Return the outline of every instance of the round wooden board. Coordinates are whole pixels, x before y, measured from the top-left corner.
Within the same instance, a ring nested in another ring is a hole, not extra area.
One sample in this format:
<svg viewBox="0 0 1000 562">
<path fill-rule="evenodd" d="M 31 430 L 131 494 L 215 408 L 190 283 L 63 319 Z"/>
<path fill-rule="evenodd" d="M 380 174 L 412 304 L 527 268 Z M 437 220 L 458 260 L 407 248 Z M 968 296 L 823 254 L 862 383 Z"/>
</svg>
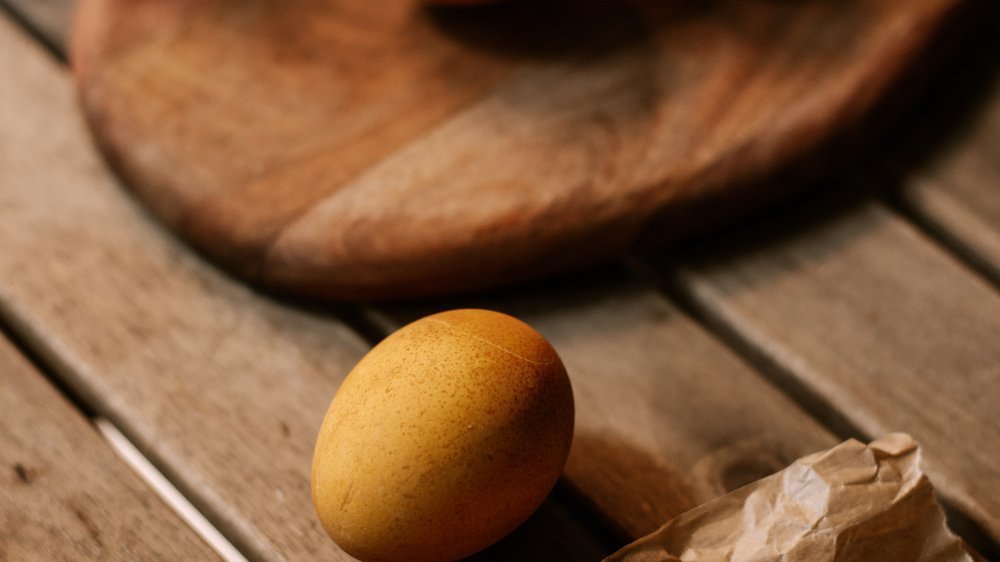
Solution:
<svg viewBox="0 0 1000 562">
<path fill-rule="evenodd" d="M 287 292 L 339 299 L 404 297 L 484 287 L 602 260 L 642 240 L 669 238 L 744 211 L 834 166 L 843 165 L 844 149 L 863 137 L 891 87 L 921 61 L 964 0 L 533 0 L 468 9 L 428 9 L 406 0 L 81 0 L 70 52 L 86 114 L 104 151 L 139 197 L 186 240 L 229 269 L 255 282 Z"/>
</svg>

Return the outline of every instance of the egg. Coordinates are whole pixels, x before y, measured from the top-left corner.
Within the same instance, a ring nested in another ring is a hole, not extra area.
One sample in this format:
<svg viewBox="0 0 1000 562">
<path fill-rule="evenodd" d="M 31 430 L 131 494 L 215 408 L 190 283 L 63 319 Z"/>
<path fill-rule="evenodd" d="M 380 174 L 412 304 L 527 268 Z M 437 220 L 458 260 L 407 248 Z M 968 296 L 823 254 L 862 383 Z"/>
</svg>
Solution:
<svg viewBox="0 0 1000 562">
<path fill-rule="evenodd" d="M 456 560 L 482 550 L 515 529 L 537 509 L 556 483 L 567 458 L 573 433 L 574 407 L 570 382 L 562 362 L 550 344 L 530 326 L 510 316 L 486 310 L 456 310 L 428 316 L 403 327 L 374 347 L 354 368 L 340 386 L 322 422 L 312 463 L 312 497 L 323 528 L 345 552 L 369 562 Z"/>
</svg>

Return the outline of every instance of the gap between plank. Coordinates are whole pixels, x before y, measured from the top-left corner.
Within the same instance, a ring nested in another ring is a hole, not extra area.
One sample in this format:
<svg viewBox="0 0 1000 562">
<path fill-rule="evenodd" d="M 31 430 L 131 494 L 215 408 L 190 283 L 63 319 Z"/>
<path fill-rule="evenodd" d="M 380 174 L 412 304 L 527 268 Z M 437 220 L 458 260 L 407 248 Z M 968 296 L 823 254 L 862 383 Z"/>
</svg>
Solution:
<svg viewBox="0 0 1000 562">
<path fill-rule="evenodd" d="M 59 390 L 63 396 L 88 418 L 105 417 L 113 421 L 120 413 L 118 407 L 88 381 L 76 375 L 81 369 L 73 355 L 42 336 L 34 325 L 24 320 L 25 316 L 17 307 L 8 306 L 9 302 L 0 286 L 0 322 L 0 337 L 6 336 L 15 346 L 49 382 Z M 255 555 L 253 559 L 265 559 L 267 550 L 258 546 L 244 528 L 238 524 L 222 528 L 230 533 L 230 541 L 241 546 L 243 552 L 256 552 L 259 547 L 262 554 Z M 204 500 L 200 512 L 209 514 L 217 521 L 228 523 L 225 515 L 217 511 L 211 500 Z M 161 472 L 172 475 L 172 481 L 183 483 L 180 477 L 171 471 L 169 463 L 161 464 Z M 198 497 L 188 489 L 188 497 Z"/>
<path fill-rule="evenodd" d="M 868 191 L 876 195 L 877 199 L 902 219 L 911 225 L 929 240 L 942 248 L 962 267 L 984 280 L 993 287 L 1000 290 L 1000 269 L 987 258 L 982 256 L 959 235 L 952 233 L 947 226 L 936 221 L 934 217 L 920 210 L 918 206 L 908 201 L 901 191 L 905 188 L 906 177 L 894 175 L 883 166 L 872 165 L 864 169 L 856 168 L 851 171 L 848 177 L 859 184 L 868 186 Z"/>
<path fill-rule="evenodd" d="M 765 350 L 759 347 L 707 307 L 701 304 L 671 275 L 658 275 L 639 255 L 630 255 L 624 261 L 626 268 L 644 283 L 656 288 L 724 345 L 729 348 L 760 374 L 762 379 L 787 396 L 809 416 L 815 419 L 840 439 L 856 439 L 868 444 L 873 438 L 852 422 L 836 408 L 783 366 Z M 949 527 L 980 555 L 985 555 L 988 559 L 1000 561 L 1000 547 L 976 522 L 938 495 L 938 500 L 945 511 Z"/>
<path fill-rule="evenodd" d="M 106 439 L 115 453 L 194 531 L 227 562 L 247 562 L 247 558 L 227 540 L 215 526 L 156 468 L 112 422 L 96 413 L 94 408 L 60 377 L 55 376 L 35 350 L 22 336 L 9 312 L 0 307 L 0 338 L 6 338 L 23 357 L 78 411 L 95 425 L 102 437 Z"/>
<path fill-rule="evenodd" d="M 24 13 L 17 7 L 4 0 L 0 0 L 0 12 L 6 13 L 20 29 L 29 35 L 51 55 L 55 59 L 65 66 L 68 62 L 66 55 L 63 51 L 62 46 L 55 43 L 51 37 L 44 32 L 28 14 Z"/>
<path fill-rule="evenodd" d="M 893 193 L 881 196 L 889 207 L 917 228 L 920 232 L 946 250 L 961 264 L 971 272 L 983 279 L 993 287 L 1000 291 L 1000 270 L 986 258 L 980 255 L 960 237 L 951 233 L 947 227 L 938 223 L 930 216 L 926 215 L 906 200 L 901 194 Z"/>
<path fill-rule="evenodd" d="M 122 460 L 186 523 L 213 549 L 227 562 L 248 562 L 247 558 L 228 541 L 216 527 L 212 525 L 204 515 L 160 472 L 153 465 L 115 425 L 105 418 L 98 417 L 92 420 L 99 431 Z"/>
<path fill-rule="evenodd" d="M 719 318 L 695 299 L 672 275 L 659 275 L 638 255 L 630 255 L 624 261 L 625 267 L 644 283 L 656 289 L 725 346 L 732 350 L 755 371 L 760 374 L 762 379 L 783 394 L 787 395 L 807 414 L 842 440 L 853 438 L 867 443 L 871 438 L 829 402 L 814 391 L 770 355 L 728 324 L 724 318 Z"/>
</svg>

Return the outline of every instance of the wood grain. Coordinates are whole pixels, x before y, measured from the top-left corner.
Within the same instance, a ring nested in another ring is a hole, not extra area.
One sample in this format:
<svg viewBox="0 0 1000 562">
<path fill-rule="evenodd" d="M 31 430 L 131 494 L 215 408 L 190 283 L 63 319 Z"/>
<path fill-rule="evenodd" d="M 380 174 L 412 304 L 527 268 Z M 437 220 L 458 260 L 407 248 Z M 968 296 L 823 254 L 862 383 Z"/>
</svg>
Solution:
<svg viewBox="0 0 1000 562">
<path fill-rule="evenodd" d="M 803 453 L 829 446 L 834 439 L 659 295 L 616 271 L 561 285 L 539 287 L 529 294 L 509 293 L 481 298 L 479 302 L 437 303 L 437 307 L 475 304 L 502 308 L 537 325 L 559 347 L 576 380 L 580 432 L 569 466 L 567 484 L 625 533 L 634 538 L 657 527 L 667 517 L 781 467 Z M 549 517 L 543 513 L 541 522 L 530 521 L 519 533 L 535 544 L 551 544 L 555 538 L 572 534 L 550 530 L 571 527 L 568 523 L 555 524 L 548 519 L 565 520 L 565 515 Z M 376 313 L 387 331 L 419 311 L 397 309 Z M 486 554 L 505 558 L 515 551 L 522 560 L 528 549 L 514 550 L 508 541 Z M 565 509 L 549 502 L 544 512 L 564 513 Z"/>
<path fill-rule="evenodd" d="M 905 139 L 888 165 L 890 173 L 900 185 L 897 195 L 908 211 L 915 214 L 938 234 L 968 257 L 981 270 L 1000 284 L 1000 8 L 992 2 L 990 14 L 966 38 L 964 47 L 946 67 L 925 100 L 918 106 L 899 136 Z"/>
<path fill-rule="evenodd" d="M 369 346 L 326 310 L 307 311 L 259 296 L 198 259 L 152 223 L 121 190 L 90 145 L 67 74 L 7 22 L 0 19 L 0 76 L 0 119 L 0 206 L 5 214 L 0 229 L 0 312 L 67 383 L 100 413 L 113 420 L 229 539 L 254 560 L 347 560 L 320 528 L 309 499 L 309 469 L 316 432 L 338 383 Z M 554 499 L 509 539 L 481 555 L 480 560 L 595 560 L 615 549 L 599 530 L 583 524 Z"/>
<path fill-rule="evenodd" d="M 941 493 L 982 527 L 995 540 L 1000 538 L 1000 411 L 1000 345 L 1000 294 L 894 213 L 869 201 L 844 206 L 843 195 L 820 198 L 789 207 L 686 251 L 676 269 L 661 257 L 665 273 L 712 322 L 774 366 L 786 388 L 799 388 L 809 398 L 870 436 L 905 430 L 922 442 L 927 473 Z"/>
<path fill-rule="evenodd" d="M 672 516 L 782 468 L 802 454 L 831 446 L 836 440 L 783 395 L 665 299 L 616 270 L 539 285 L 530 289 L 379 311 L 380 322 L 391 330 L 422 315 L 448 308 L 475 307 L 500 310 L 519 317 L 537 329 L 555 346 L 571 376 L 577 413 L 575 437 L 564 478 L 627 535 L 635 537 L 651 532 Z"/>
<path fill-rule="evenodd" d="M 711 417 L 696 423 L 699 412 L 683 398 L 706 393 L 705 404 L 723 400 L 720 394 L 727 390 L 731 396 L 765 396 L 777 393 L 758 381 L 746 383 L 756 377 L 746 367 L 680 315 L 667 320 L 651 321 L 643 315 L 677 311 L 644 288 L 630 288 L 631 282 L 611 280 L 609 288 L 560 286 L 533 292 L 535 296 L 522 301 L 520 295 L 504 294 L 476 301 L 451 302 L 452 305 L 492 304 L 524 317 L 532 322 L 543 318 L 543 331 L 563 348 L 574 349 L 573 356 L 590 347 L 584 337 L 573 336 L 574 322 L 599 318 L 590 336 L 595 339 L 608 336 L 628 340 L 625 334 L 643 332 L 645 327 L 658 334 L 675 334 L 662 339 L 658 336 L 647 345 L 625 343 L 623 349 L 645 351 L 672 341 L 655 357 L 633 358 L 631 353 L 623 353 L 613 341 L 600 347 L 605 353 L 589 354 L 583 351 L 585 359 L 570 369 L 590 373 L 604 383 L 582 383 L 591 395 L 611 394 L 627 406 L 629 423 L 618 423 L 610 412 L 602 412 L 607 419 L 593 418 L 586 422 L 588 427 L 618 427 L 616 438 L 585 440 L 584 445 L 595 451 L 594 461 L 588 465 L 588 456 L 575 452 L 572 466 L 579 481 L 587 481 L 589 488 L 605 494 L 594 502 L 606 514 L 620 514 L 621 526 L 639 532 L 664 515 L 652 502 L 668 504 L 667 511 L 677 509 L 694 498 L 728 488 L 763 471 L 793 452 L 775 453 L 783 446 L 772 443 L 759 448 L 752 439 L 753 432 L 722 423 Z M 674 386 L 673 378 L 654 376 L 658 366 L 670 361 L 670 352 L 687 358 L 681 364 L 693 363 L 692 372 L 730 365 L 734 372 L 750 374 L 734 377 L 738 382 L 716 381 L 717 388 L 680 376 L 686 383 Z M 641 405 L 645 396 L 627 393 L 617 375 L 629 380 L 647 379 L 641 386 L 646 395 L 654 395 L 662 382 L 664 398 L 649 399 L 654 402 L 662 401 L 672 407 L 656 411 L 662 418 L 639 420 L 643 415 L 630 412 L 636 406 L 639 412 L 651 412 L 650 407 Z M 765 433 L 783 431 L 788 427 L 796 428 L 803 418 L 798 414 L 779 413 L 776 419 L 785 423 L 767 423 L 770 413 L 757 414 L 754 409 L 737 405 L 726 411 L 748 416 L 751 425 L 766 424 Z M 557 311 L 577 307 L 579 298 L 595 307 L 602 302 L 614 303 L 619 289 L 633 305 L 624 307 L 629 312 L 619 319 L 615 316 L 622 311 L 605 309 L 600 313 L 575 315 Z M 799 436 L 777 437 L 807 449 L 814 438 L 818 441 L 815 448 L 826 446 L 830 436 L 807 437 L 815 432 L 813 423 L 806 418 L 806 428 L 794 430 Z M 693 346 L 702 351 L 688 353 L 684 334 L 692 330 L 701 334 L 694 339 L 710 342 Z M 659 442 L 655 435 L 673 427 L 670 417 L 676 417 L 681 430 Z M 536 542 L 546 535 L 547 523 L 524 531 Z M 652 491 L 649 498 L 636 503 L 618 499 L 619 489 L 627 497 L 643 498 L 643 491 Z M 621 464 L 601 460 L 616 455 L 629 460 Z M 502 544 L 494 555 L 510 558 Z M 648 458 L 641 447 L 650 442 L 654 442 Z M 398 318 L 407 318 L 408 314 L 397 309 L 393 313 Z M 678 490 L 675 483 L 682 480 L 687 488 Z M 687 391 L 670 399 L 671 391 Z M 776 404 L 786 403 L 780 394 Z M 679 321 L 682 328 L 669 327 Z M 632 326 L 629 321 L 637 319 L 639 324 Z M 645 373 L 641 378 L 636 375 L 637 370 Z M 622 370 L 619 365 L 636 367 Z"/>
<path fill-rule="evenodd" d="M 123 427 L 232 540 L 259 559 L 335 559 L 339 555 L 315 524 L 308 498 L 307 466 L 316 429 L 337 382 L 365 347 L 322 311 L 297 310 L 266 300 L 214 272 L 151 225 L 119 191 L 87 146 L 63 78 L 41 56 L 8 34 L 0 34 L 12 81 L 1 85 L 0 123 L 14 140 L 0 146 L 0 197 L 9 217 L 0 230 L 0 307 L 69 382 Z M 564 354 L 589 358 L 591 375 L 587 403 L 596 405 L 605 392 L 642 414 L 634 418 L 605 404 L 580 435 L 569 483 L 635 535 L 653 529 L 666 516 L 782 465 L 800 454 L 827 446 L 833 439 L 731 355 L 653 293 L 625 287 L 612 308 L 568 301 L 564 320 L 549 319 L 553 339 L 563 342 Z M 487 556 L 504 557 L 514 550 L 522 560 L 536 548 L 536 559 L 592 559 L 609 552 L 554 505 L 541 512 L 542 519 L 517 535 L 529 545 L 503 544 Z M 615 369 L 619 343 L 636 356 L 624 373 Z M 582 321 L 592 324 L 579 340 L 557 335 Z M 726 408 L 715 424 L 698 407 Z M 736 386 L 735 395 L 763 401 L 734 402 L 723 384 Z M 607 329 L 611 334 L 605 345 L 584 350 Z M 721 390 L 701 389 L 699 376 L 718 383 Z M 638 382 L 635 386 L 622 385 L 621 376 Z"/>
<path fill-rule="evenodd" d="M 336 298 L 401 297 L 473 289 L 571 267 L 614 255 L 638 239 L 671 237 L 761 204 L 837 163 L 860 139 L 872 136 L 874 108 L 966 2 L 962 0 L 722 1 L 699 5 L 652 0 L 516 2 L 467 11 L 420 9 L 415 0 L 360 0 L 279 2 L 84 0 L 76 20 L 72 57 L 89 120 L 109 157 L 142 200 L 173 229 L 207 255 L 250 280 L 285 291 Z"/>
<path fill-rule="evenodd" d="M 0 561 L 100 560 L 218 560 L 214 552 L 117 458 L 95 428 L 0 334 L 0 505 Z"/>
<path fill-rule="evenodd" d="M 317 383 L 313 374 L 323 363 L 332 364 L 327 348 L 337 344 L 327 321 L 270 304 L 215 276 L 164 239 L 116 194 L 102 169 L 92 178 L 69 165 L 65 172 L 41 164 L 30 169 L 41 176 L 27 185 L 79 185 L 77 198 L 52 192 L 42 201 L 26 187 L 16 216 L 46 216 L 44 224 L 75 223 L 82 216 L 96 231 L 49 232 L 47 228 L 0 263 L 0 271 L 23 271 L 3 292 L 5 306 L 19 305 L 22 329 L 34 332 L 53 360 L 84 353 L 76 367 L 101 387 L 95 400 L 162 404 L 158 389 L 203 385 L 218 412 L 191 411 L 192 424 L 166 417 L 149 418 L 132 408 L 120 416 L 167 434 L 161 440 L 196 439 L 204 450 L 189 445 L 173 463 L 195 474 L 178 474 L 182 483 L 200 474 L 206 481 L 194 497 L 222 496 L 216 507 L 229 526 L 253 518 L 248 538 L 268 546 L 283 540 L 281 552 L 307 557 L 328 553 L 294 514 L 309 509 L 288 496 L 283 526 L 262 510 L 273 510 L 271 495 L 218 474 L 237 461 L 248 465 L 239 478 L 282 488 L 265 462 L 284 465 L 303 457 L 318 421 L 300 419 L 321 415 L 339 372 Z M 618 403 L 641 414 L 635 417 L 618 413 L 611 403 L 601 406 L 578 441 L 569 482 L 634 535 L 653 529 L 668 515 L 781 466 L 798 455 L 827 446 L 833 439 L 723 348 L 648 289 L 608 280 L 610 289 L 591 288 L 595 301 L 587 306 L 587 292 L 563 304 L 560 313 L 549 315 L 547 333 L 565 347 L 564 356 L 581 356 L 571 367 L 591 376 L 586 404 L 596 405 L 604 392 L 620 396 Z M 242 436 L 232 440 L 254 442 L 273 432 L 268 420 L 287 420 L 295 454 L 276 446 L 267 459 L 246 459 L 261 450 L 235 452 L 230 441 L 209 443 L 192 425 L 204 422 L 208 430 L 227 425 L 233 400 L 202 374 L 239 370 L 241 385 L 250 385 L 239 396 L 255 414 L 241 417 L 242 431 L 262 434 L 252 439 Z M 49 127 L 30 126 L 38 143 L 21 142 L 24 165 L 54 160 L 43 148 L 64 137 L 58 151 L 79 159 L 83 140 L 58 133 L 74 120 L 61 97 L 55 106 L 39 105 L 33 93 L 34 110 L 20 106 L 15 114 L 20 121 L 52 121 Z M 144 321 L 141 341 L 119 327 L 125 319 L 145 313 L 144 304 L 153 302 L 186 310 L 184 331 L 158 319 L 160 306 Z M 83 253 L 82 261 L 101 264 L 100 274 L 81 267 L 56 275 L 47 264 L 50 246 L 63 247 L 63 254 Z M 115 315 L 91 310 L 60 318 L 51 312 L 54 303 L 70 310 L 79 294 L 90 294 L 86 302 L 110 302 Z M 238 339 L 228 354 L 178 353 L 178 349 L 205 338 L 210 349 L 219 341 Z M 259 381 L 268 368 L 288 373 L 296 391 L 276 382 L 263 388 Z M 717 407 L 741 416 L 715 422 L 700 416 L 703 407 Z M 126 372 L 140 372 L 151 388 L 140 395 L 126 380 Z M 618 370 L 616 344 L 624 344 L 634 358 L 626 371 Z M 732 403 L 723 383 L 760 402 Z M 577 341 L 558 332 L 572 330 L 581 320 L 592 325 Z M 80 206 L 83 196 L 113 210 L 102 215 Z M 607 329 L 611 335 L 604 345 L 587 352 L 586 344 Z M 277 316 L 277 328 L 258 333 L 261 316 Z M 22 97 L 44 85 L 57 92 L 63 87 L 56 80 L 50 85 L 24 83 Z M 109 356 L 114 352 L 141 355 L 122 365 Z M 719 384 L 718 392 L 707 385 L 701 398 L 699 376 Z M 300 404 L 310 414 L 290 412 L 279 402 Z M 306 546 L 298 549 L 286 543 L 298 532 Z M 59 289 L 54 296 L 41 288 L 46 278 Z M 168 360 L 150 346 L 177 354 Z M 108 330 L 94 333 L 85 326 L 106 325 Z M 74 368 L 66 374 L 74 381 L 83 378 Z M 523 301 L 526 307 L 543 304 L 537 298 Z M 621 376 L 638 382 L 635 386 L 622 385 Z M 234 325 L 246 325 L 239 335 L 232 334 Z M 53 174 L 66 174 L 64 181 L 51 181 Z M 216 301 L 216 307 L 206 310 L 205 299 Z M 3 185 L 26 185 L 23 178 Z M 135 295 L 123 303 L 118 294 Z M 237 348 L 248 357 L 234 359 Z M 529 526 L 526 536 L 539 537 Z M 661 412 L 656 402 L 671 406 Z M 303 400 L 301 391 L 316 395 Z M 160 442 L 154 454 L 169 444 Z M 612 298 L 611 308 L 600 302 Z M 97 346 L 100 355 L 86 351 Z"/>
<path fill-rule="evenodd" d="M 0 201 L 5 217 L 0 229 L 0 308 L 18 330 L 78 393 L 114 422 L 243 550 L 263 559 L 324 557 L 344 559 L 312 518 L 308 474 L 313 438 L 338 381 L 368 346 L 338 321 L 279 306 L 231 282 L 166 237 L 121 190 L 90 145 L 67 74 L 4 21 L 0 38 L 0 74 L 10 78 L 0 82 L 0 126 L 7 132 L 0 140 Z"/>
</svg>

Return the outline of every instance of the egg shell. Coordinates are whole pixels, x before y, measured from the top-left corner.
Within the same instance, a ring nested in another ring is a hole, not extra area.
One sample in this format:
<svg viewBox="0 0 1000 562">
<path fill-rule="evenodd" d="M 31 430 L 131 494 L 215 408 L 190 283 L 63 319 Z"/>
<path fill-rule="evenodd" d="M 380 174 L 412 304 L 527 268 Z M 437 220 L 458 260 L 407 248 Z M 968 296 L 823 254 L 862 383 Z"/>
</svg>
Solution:
<svg viewBox="0 0 1000 562">
<path fill-rule="evenodd" d="M 371 562 L 455 560 L 477 552 L 511 532 L 534 512 L 551 490 L 564 466 L 572 439 L 574 412 L 572 392 L 565 368 L 551 345 L 527 324 L 504 314 L 483 310 L 456 310 L 430 316 L 403 327 L 373 348 L 345 378 L 324 419 L 317 442 L 312 469 L 312 498 L 323 526 L 340 547 L 357 558 Z"/>
</svg>

